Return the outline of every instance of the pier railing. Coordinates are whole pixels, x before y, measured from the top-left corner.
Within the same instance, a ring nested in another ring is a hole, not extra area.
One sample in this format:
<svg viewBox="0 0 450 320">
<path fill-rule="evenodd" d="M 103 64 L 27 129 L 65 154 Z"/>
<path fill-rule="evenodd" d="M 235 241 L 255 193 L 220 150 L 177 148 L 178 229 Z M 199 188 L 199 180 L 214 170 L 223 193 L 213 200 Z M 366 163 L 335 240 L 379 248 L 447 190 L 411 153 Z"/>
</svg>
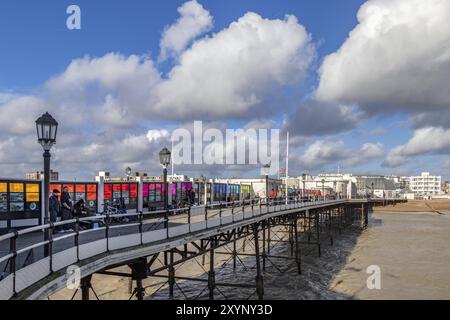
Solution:
<svg viewBox="0 0 450 320">
<path fill-rule="evenodd" d="M 298 197 L 269 199 L 259 198 L 227 202 L 220 202 L 199 206 L 192 206 L 184 208 L 146 212 L 118 214 L 101 214 L 43 225 L 21 230 L 15 230 L 0 237 L 0 300 L 8 299 L 46 277 L 55 272 L 63 270 L 69 266 L 98 255 L 126 248 L 146 245 L 166 241 L 190 234 L 233 224 L 265 215 L 297 209 L 305 209 L 342 203 L 346 202 L 347 198 L 341 198 L 334 200 L 315 199 L 310 202 Z"/>
</svg>

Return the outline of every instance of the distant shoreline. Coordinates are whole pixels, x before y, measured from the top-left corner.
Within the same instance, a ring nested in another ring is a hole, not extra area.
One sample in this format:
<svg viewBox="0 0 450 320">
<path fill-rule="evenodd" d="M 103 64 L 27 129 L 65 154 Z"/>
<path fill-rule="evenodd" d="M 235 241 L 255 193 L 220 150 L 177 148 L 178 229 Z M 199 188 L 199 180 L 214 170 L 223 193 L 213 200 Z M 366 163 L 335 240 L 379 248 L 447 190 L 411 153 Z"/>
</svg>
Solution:
<svg viewBox="0 0 450 320">
<path fill-rule="evenodd" d="M 396 206 L 391 205 L 384 207 L 374 207 L 374 212 L 385 212 L 412 213 L 429 213 L 445 215 L 450 214 L 450 200 L 446 199 L 438 199 L 434 200 L 410 200 L 406 203 L 397 204 Z"/>
</svg>

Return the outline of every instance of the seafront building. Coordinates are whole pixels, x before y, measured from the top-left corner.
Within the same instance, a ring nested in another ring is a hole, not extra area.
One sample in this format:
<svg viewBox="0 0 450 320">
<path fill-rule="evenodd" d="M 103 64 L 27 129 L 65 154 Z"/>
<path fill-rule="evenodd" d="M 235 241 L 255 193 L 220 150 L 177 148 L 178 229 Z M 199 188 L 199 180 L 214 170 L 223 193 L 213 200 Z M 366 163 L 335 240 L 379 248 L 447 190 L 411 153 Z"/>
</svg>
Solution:
<svg viewBox="0 0 450 320">
<path fill-rule="evenodd" d="M 442 194 L 441 186 L 442 180 L 441 176 L 433 176 L 428 172 L 424 172 L 419 176 L 411 176 L 409 179 L 409 183 L 411 191 L 417 196 L 422 197 L 430 197 L 437 196 Z"/>
</svg>

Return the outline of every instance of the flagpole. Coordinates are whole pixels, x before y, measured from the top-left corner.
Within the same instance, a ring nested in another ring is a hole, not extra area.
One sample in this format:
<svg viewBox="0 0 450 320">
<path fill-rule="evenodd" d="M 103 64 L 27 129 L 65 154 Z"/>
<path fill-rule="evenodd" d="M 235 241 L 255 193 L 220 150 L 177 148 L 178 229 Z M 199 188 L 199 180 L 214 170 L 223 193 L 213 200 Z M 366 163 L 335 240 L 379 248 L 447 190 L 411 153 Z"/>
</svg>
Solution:
<svg viewBox="0 0 450 320">
<path fill-rule="evenodd" d="M 171 166 L 172 180 L 174 176 L 174 167 L 173 154 L 173 150 L 174 146 L 173 137 L 171 137 L 171 142 L 172 146 L 171 153 Z"/>
<path fill-rule="evenodd" d="M 286 165 L 286 175 L 285 173 L 286 179 L 286 206 L 288 203 L 288 185 L 289 167 L 289 132 L 287 132 L 287 142 Z"/>
</svg>

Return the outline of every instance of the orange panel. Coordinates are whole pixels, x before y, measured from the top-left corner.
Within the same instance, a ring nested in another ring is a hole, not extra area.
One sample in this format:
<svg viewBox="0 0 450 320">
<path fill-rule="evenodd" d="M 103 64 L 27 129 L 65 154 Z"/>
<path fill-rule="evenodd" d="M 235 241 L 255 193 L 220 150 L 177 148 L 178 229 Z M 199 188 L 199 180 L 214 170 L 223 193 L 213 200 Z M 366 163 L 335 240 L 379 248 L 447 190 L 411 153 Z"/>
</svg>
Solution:
<svg viewBox="0 0 450 320">
<path fill-rule="evenodd" d="M 83 193 L 86 192 L 86 186 L 83 184 L 77 184 L 75 187 L 76 192 L 75 190 L 75 192 L 79 193 Z"/>
<path fill-rule="evenodd" d="M 23 183 L 10 183 L 10 192 L 17 193 L 25 192 L 24 191 L 24 187 Z"/>
<path fill-rule="evenodd" d="M 97 199 L 97 193 L 88 193 L 87 196 L 87 200 L 89 201 L 91 200 L 96 201 Z"/>
</svg>

